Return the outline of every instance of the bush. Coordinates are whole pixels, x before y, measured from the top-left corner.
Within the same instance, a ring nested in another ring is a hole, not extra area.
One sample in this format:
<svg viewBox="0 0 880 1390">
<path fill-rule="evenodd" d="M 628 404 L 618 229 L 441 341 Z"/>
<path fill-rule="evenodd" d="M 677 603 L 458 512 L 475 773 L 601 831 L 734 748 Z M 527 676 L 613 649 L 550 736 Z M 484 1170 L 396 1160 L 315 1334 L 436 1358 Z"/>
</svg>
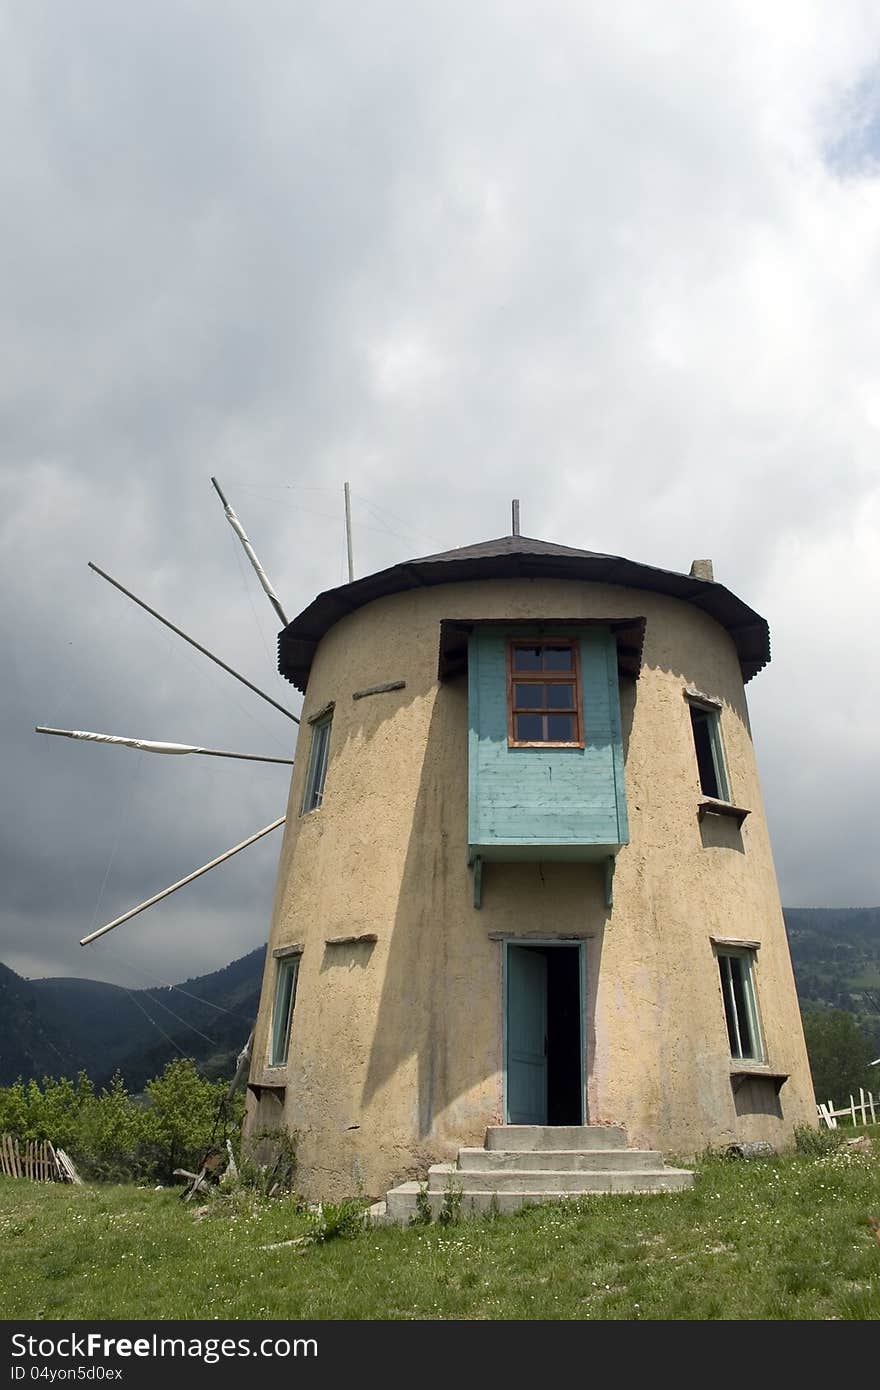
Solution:
<svg viewBox="0 0 880 1390">
<path fill-rule="evenodd" d="M 212 1144 L 222 1144 L 228 1128 L 239 1129 L 244 1103 L 239 1097 L 229 1108 L 224 1105 L 226 1082 L 210 1082 L 199 1075 L 192 1059 L 176 1059 L 168 1064 L 161 1075 L 148 1083 L 144 1097 L 130 1097 L 121 1076 L 116 1075 L 109 1086 L 97 1094 L 88 1076 L 81 1071 L 76 1080 L 44 1078 L 42 1086 L 33 1081 L 0 1089 L 0 1133 L 7 1131 L 23 1141 L 47 1139 L 68 1152 L 84 1177 L 100 1181 L 171 1180 L 175 1167 L 198 1168 Z"/>
<path fill-rule="evenodd" d="M 266 1127 L 253 1132 L 242 1142 L 240 1159 L 238 1165 L 238 1184 L 267 1197 L 290 1192 L 295 1179 L 297 1162 L 297 1134 L 286 1129 Z"/>
<path fill-rule="evenodd" d="M 410 1226 L 427 1225 L 432 1224 L 433 1218 L 432 1208 L 428 1195 L 428 1183 L 420 1183 L 416 1196 L 415 1210 L 411 1215 L 409 1221 Z"/>
<path fill-rule="evenodd" d="M 815 1128 L 805 1125 L 795 1127 L 795 1143 L 796 1151 L 803 1154 L 815 1156 L 823 1155 L 837 1150 L 843 1142 L 844 1137 L 840 1130 L 830 1130 L 826 1128 Z"/>
<path fill-rule="evenodd" d="M 351 1239 L 362 1233 L 365 1228 L 366 1203 L 358 1199 L 348 1199 L 336 1203 L 330 1202 L 320 1203 L 308 1212 L 308 1228 L 307 1239 L 313 1243 L 323 1243 L 336 1238 Z"/>
<path fill-rule="evenodd" d="M 146 1088 L 147 1101 L 142 1123 L 142 1141 L 152 1175 L 170 1178 L 176 1168 L 197 1169 L 212 1145 L 217 1145 L 221 1126 L 223 1104 L 227 1083 L 222 1080 L 210 1082 L 201 1077 L 191 1059 L 179 1058 L 167 1064 L 161 1076 L 148 1082 Z"/>
<path fill-rule="evenodd" d="M 143 1113 L 131 1099 L 121 1076 L 117 1072 L 109 1087 L 98 1096 L 90 1094 L 76 1113 L 76 1122 L 67 1144 L 60 1145 L 69 1149 L 83 1176 L 97 1181 L 120 1182 L 149 1175 L 150 1169 L 143 1152 Z"/>
<path fill-rule="evenodd" d="M 447 1183 L 438 1217 L 439 1224 L 446 1226 L 458 1224 L 461 1218 L 461 1211 L 463 1196 L 463 1191 L 460 1186 L 456 1185 L 450 1175 Z"/>
</svg>

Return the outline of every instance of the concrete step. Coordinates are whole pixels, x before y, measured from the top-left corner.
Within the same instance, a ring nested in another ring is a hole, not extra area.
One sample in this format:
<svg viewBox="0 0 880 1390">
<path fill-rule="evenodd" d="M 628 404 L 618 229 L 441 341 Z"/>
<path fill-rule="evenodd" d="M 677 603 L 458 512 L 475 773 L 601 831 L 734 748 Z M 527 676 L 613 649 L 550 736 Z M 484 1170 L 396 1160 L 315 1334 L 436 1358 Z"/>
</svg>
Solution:
<svg viewBox="0 0 880 1390">
<path fill-rule="evenodd" d="M 581 1189 L 538 1192 L 521 1189 L 503 1190 L 474 1190 L 469 1184 L 461 1193 L 460 1213 L 463 1218 L 492 1212 L 509 1213 L 526 1206 L 548 1201 L 582 1198 L 591 1194 Z M 614 1185 L 591 1189 L 597 1195 L 624 1191 L 635 1193 L 667 1193 L 681 1190 L 690 1185 L 693 1175 L 682 1170 L 667 1170 L 663 1172 L 606 1175 Z M 384 1204 L 385 1212 L 372 1218 L 379 1223 L 407 1225 L 417 1210 L 416 1200 L 420 1183 L 404 1183 L 389 1191 L 385 1203 L 377 1203 L 371 1210 L 371 1218 Z M 427 1200 L 435 1219 L 440 1215 L 446 1196 L 445 1190 L 427 1193 Z M 621 1179 L 628 1183 L 624 1188 L 618 1185 Z"/>
<path fill-rule="evenodd" d="M 663 1168 L 662 1154 L 658 1151 L 624 1149 L 556 1150 L 509 1150 L 477 1148 L 460 1148 L 458 1155 L 458 1169 L 463 1173 L 493 1171 L 518 1171 L 525 1172 L 534 1170 L 575 1171 L 653 1170 Z"/>
<path fill-rule="evenodd" d="M 366 1214 L 366 1218 L 369 1223 L 373 1225 L 382 1225 L 387 1224 L 388 1220 L 387 1209 L 387 1202 L 383 1199 L 372 1204 L 368 1209 Z"/>
<path fill-rule="evenodd" d="M 508 1212 L 529 1204 L 597 1194 L 624 1193 L 670 1193 L 691 1187 L 695 1178 L 691 1171 L 665 1167 L 661 1152 L 627 1149 L 624 1129 L 619 1126 L 490 1126 L 484 1148 L 460 1148 L 457 1162 L 431 1165 L 425 1185 L 415 1181 L 399 1184 L 370 1209 L 370 1219 L 378 1224 L 407 1224 L 419 1211 L 421 1191 L 436 1220 L 454 1192 L 458 1212 L 465 1217 L 491 1211 Z"/>
<path fill-rule="evenodd" d="M 623 1127 L 598 1125 L 571 1126 L 502 1125 L 489 1127 L 486 1132 L 485 1147 L 490 1150 L 521 1151 L 549 1150 L 558 1151 L 609 1149 L 621 1149 L 626 1147 L 626 1136 Z"/>
<path fill-rule="evenodd" d="M 449 1189 L 462 1190 L 465 1194 L 517 1192 L 547 1198 L 560 1194 L 599 1192 L 625 1192 L 659 1190 L 678 1190 L 691 1184 L 694 1175 L 687 1171 L 661 1168 L 602 1171 L 556 1171 L 548 1170 L 514 1171 L 458 1172 L 449 1165 L 434 1165 L 428 1171 L 428 1194 L 443 1197 Z"/>
</svg>

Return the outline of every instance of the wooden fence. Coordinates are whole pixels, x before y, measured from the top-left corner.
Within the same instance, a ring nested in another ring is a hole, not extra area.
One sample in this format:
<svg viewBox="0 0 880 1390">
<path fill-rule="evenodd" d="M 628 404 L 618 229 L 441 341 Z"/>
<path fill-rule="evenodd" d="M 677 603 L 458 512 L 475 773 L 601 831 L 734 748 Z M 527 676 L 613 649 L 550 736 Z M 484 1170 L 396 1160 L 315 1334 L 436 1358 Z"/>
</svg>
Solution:
<svg viewBox="0 0 880 1390">
<path fill-rule="evenodd" d="M 849 1105 L 836 1109 L 831 1100 L 817 1104 L 817 1111 L 821 1122 L 829 1129 L 836 1129 L 838 1118 L 849 1119 L 853 1125 L 876 1123 L 875 1098 L 873 1094 L 860 1088 L 858 1101 L 850 1094 Z M 876 1101 L 876 1107 L 880 1110 L 880 1096 Z"/>
<path fill-rule="evenodd" d="M 0 1172 L 6 1176 L 40 1182 L 68 1182 L 81 1184 L 81 1180 L 72 1162 L 62 1149 L 55 1149 L 50 1140 L 20 1142 L 16 1136 L 5 1133 L 0 1135 Z"/>
</svg>

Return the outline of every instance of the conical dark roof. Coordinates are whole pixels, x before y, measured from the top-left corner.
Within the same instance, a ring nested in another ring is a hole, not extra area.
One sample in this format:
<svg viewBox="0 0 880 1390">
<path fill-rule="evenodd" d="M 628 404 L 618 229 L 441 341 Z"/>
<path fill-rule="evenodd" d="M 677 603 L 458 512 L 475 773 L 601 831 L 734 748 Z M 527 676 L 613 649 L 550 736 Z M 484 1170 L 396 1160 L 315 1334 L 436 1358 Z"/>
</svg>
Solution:
<svg viewBox="0 0 880 1390">
<path fill-rule="evenodd" d="M 326 632 L 345 615 L 381 597 L 418 587 L 483 579 L 506 578 L 558 578 L 624 586 L 672 596 L 699 607 L 728 630 L 736 646 L 745 682 L 771 660 L 768 622 L 721 584 L 604 554 L 564 546 L 525 536 L 507 536 L 402 563 L 322 593 L 279 634 L 279 671 L 304 693 L 315 649 Z"/>
</svg>

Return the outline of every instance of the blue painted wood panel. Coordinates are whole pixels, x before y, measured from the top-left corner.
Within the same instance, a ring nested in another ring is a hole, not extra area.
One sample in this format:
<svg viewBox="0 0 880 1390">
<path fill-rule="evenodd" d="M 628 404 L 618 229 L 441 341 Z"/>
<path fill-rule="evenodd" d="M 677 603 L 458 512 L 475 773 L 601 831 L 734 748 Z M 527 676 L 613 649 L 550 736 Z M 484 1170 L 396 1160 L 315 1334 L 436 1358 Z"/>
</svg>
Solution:
<svg viewBox="0 0 880 1390">
<path fill-rule="evenodd" d="M 539 951 L 510 946 L 508 956 L 507 991 L 507 1122 L 513 1124 L 547 1124 L 547 958 Z"/>
<path fill-rule="evenodd" d="M 613 852 L 628 840 L 618 685 L 616 645 L 611 631 L 600 627 L 582 629 L 553 626 L 553 635 L 577 635 L 580 649 L 585 747 L 581 748 L 509 748 L 508 737 L 506 645 L 510 638 L 529 637 L 529 629 L 475 629 L 469 641 L 469 842 L 472 854 L 481 853 L 488 857 L 505 848 L 555 847 L 576 858 L 579 850 Z"/>
</svg>

